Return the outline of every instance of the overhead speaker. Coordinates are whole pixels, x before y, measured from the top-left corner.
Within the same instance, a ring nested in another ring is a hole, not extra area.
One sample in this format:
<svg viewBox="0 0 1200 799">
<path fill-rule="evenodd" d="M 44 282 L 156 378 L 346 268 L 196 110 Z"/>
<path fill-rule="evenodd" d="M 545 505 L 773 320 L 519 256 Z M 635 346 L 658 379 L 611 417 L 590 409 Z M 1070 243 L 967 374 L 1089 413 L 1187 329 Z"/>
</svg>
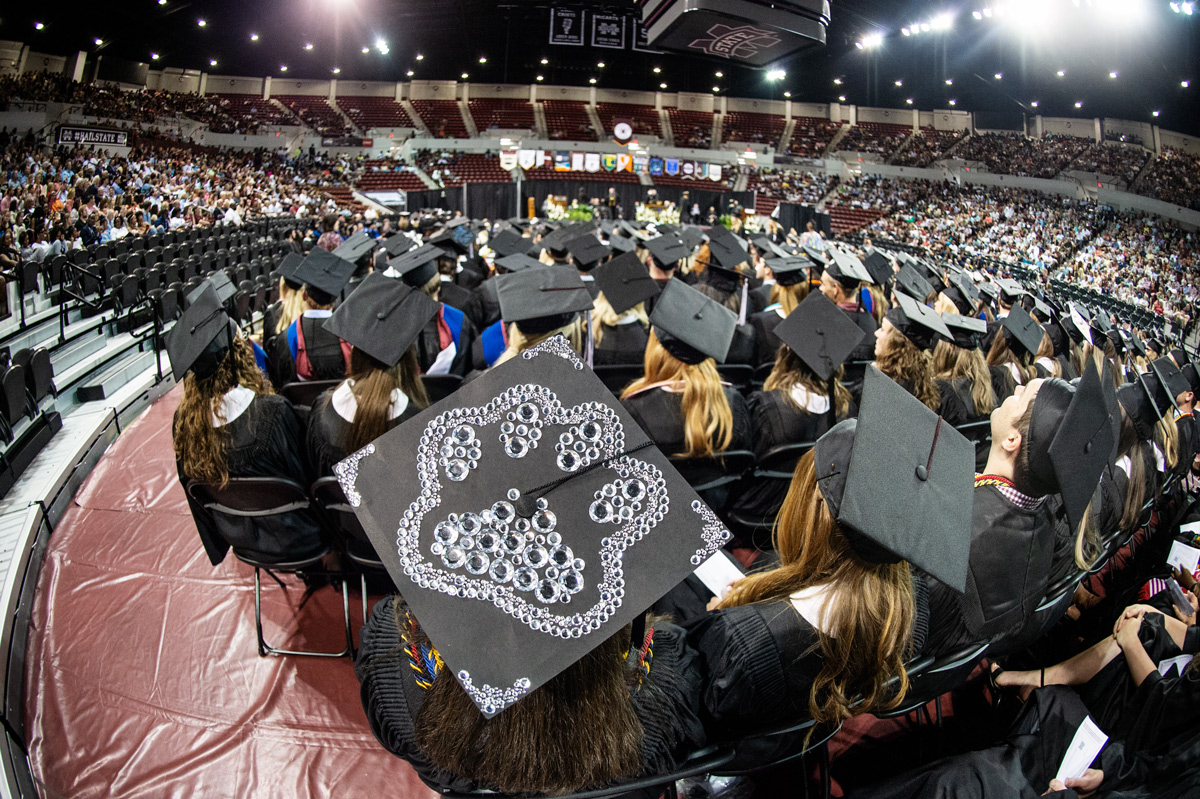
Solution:
<svg viewBox="0 0 1200 799">
<path fill-rule="evenodd" d="M 675 53 L 706 57 L 751 67 L 766 67 L 797 53 L 826 43 L 826 29 L 830 21 L 830 5 L 828 0 L 777 0 L 773 3 L 762 0 L 640 0 L 642 22 L 651 47 Z"/>
</svg>

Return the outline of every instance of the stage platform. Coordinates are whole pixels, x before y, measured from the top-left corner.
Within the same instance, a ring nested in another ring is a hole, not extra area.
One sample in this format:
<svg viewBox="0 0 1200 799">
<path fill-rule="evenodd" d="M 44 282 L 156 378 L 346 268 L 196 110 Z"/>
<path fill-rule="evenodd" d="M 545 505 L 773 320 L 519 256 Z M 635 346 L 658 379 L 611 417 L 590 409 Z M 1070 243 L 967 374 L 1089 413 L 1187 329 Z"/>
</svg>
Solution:
<svg viewBox="0 0 1200 799">
<path fill-rule="evenodd" d="M 205 557 L 176 475 L 169 424 L 181 391 L 178 387 L 154 403 L 121 434 L 96 467 L 53 532 L 38 577 L 29 633 L 25 674 L 25 727 L 31 767 L 41 795 L 74 799 L 148 797 L 272 797 L 385 796 L 394 799 L 425 799 L 436 795 L 421 783 L 409 766 L 380 748 L 367 726 L 349 658 L 258 657 L 254 628 L 253 571 L 232 557 L 214 568 Z M 342 628 L 340 591 L 323 587 L 300 609 L 304 585 L 288 579 L 286 592 L 267 578 L 263 586 L 265 635 L 271 643 L 336 649 Z M 361 612 L 356 592 L 350 597 L 356 640 Z"/>
</svg>

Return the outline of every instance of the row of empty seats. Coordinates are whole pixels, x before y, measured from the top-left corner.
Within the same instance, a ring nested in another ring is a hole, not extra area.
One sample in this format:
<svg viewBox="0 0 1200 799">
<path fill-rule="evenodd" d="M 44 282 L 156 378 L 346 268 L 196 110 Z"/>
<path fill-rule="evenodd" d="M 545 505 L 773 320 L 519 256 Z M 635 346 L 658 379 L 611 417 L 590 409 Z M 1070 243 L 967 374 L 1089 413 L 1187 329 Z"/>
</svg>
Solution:
<svg viewBox="0 0 1200 799">
<path fill-rule="evenodd" d="M 531 130 L 535 128 L 533 105 L 527 101 L 504 99 L 481 98 L 469 100 L 469 110 L 478 130 L 496 129 L 522 129 Z"/>
<path fill-rule="evenodd" d="M 595 141 L 597 136 L 589 117 L 586 104 L 579 101 L 547 100 L 542 102 L 549 138 L 553 140 Z"/>
<path fill-rule="evenodd" d="M 661 137 L 662 133 L 659 115 L 657 110 L 650 106 L 625 103 L 596 103 L 596 110 L 606 133 L 612 134 L 614 124 L 616 119 L 626 119 L 631 122 L 635 136 L 650 136 Z"/>
<path fill-rule="evenodd" d="M 687 110 L 670 107 L 668 113 L 676 147 L 688 147 L 707 148 L 711 143 L 714 117 L 712 113 Z"/>
<path fill-rule="evenodd" d="M 403 105 L 391 98 L 381 97 L 344 97 L 340 96 L 336 98 L 337 106 L 363 131 L 373 128 L 404 127 L 415 127 Z"/>
<path fill-rule="evenodd" d="M 728 112 L 723 119 L 722 138 L 723 142 L 744 142 L 777 146 L 787 125 L 784 116 L 745 112 Z"/>
<path fill-rule="evenodd" d="M 278 100 L 303 122 L 323 137 L 342 137 L 352 132 L 345 119 L 331 106 L 326 98 L 307 95 L 277 95 L 274 99 Z"/>
<path fill-rule="evenodd" d="M 468 138 L 469 136 L 458 102 L 453 100 L 413 100 L 412 105 L 433 136 L 451 138 Z"/>
</svg>

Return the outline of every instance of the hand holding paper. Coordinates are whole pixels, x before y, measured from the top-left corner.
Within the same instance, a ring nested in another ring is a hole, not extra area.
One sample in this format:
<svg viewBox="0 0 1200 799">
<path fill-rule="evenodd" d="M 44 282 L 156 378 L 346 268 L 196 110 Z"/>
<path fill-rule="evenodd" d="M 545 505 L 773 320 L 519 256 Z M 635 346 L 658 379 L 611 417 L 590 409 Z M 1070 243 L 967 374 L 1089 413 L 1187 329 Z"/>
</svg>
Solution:
<svg viewBox="0 0 1200 799">
<path fill-rule="evenodd" d="M 1059 768 L 1055 779 L 1062 781 L 1077 779 L 1082 777 L 1108 740 L 1107 736 L 1098 728 L 1089 715 L 1082 723 L 1076 732 Z"/>
</svg>

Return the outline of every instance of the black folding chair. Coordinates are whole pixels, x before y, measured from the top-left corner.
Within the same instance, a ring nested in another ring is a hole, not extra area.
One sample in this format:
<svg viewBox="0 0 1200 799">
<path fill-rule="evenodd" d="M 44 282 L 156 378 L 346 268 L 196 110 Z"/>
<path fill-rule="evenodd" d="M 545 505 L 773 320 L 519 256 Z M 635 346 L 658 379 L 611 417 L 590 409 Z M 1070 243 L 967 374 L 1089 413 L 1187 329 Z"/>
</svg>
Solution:
<svg viewBox="0 0 1200 799">
<path fill-rule="evenodd" d="M 348 502 L 337 477 L 329 476 L 317 480 L 311 487 L 311 495 L 314 503 L 327 521 L 327 529 L 335 535 L 341 548 L 341 554 L 360 571 L 363 624 L 368 621 L 368 604 L 366 576 L 367 572 L 387 577 L 390 583 L 390 576 Z"/>
<path fill-rule="evenodd" d="M 284 384 L 278 392 L 290 401 L 301 418 L 306 418 L 311 409 L 312 405 L 320 394 L 331 388 L 335 388 L 343 381 L 339 380 L 323 380 L 321 381 L 301 381 Z"/>
<path fill-rule="evenodd" d="M 303 487 L 290 480 L 270 477 L 231 477 L 225 487 L 191 481 L 187 486 L 188 495 L 213 514 L 239 518 L 257 519 L 305 510 L 310 507 L 309 498 Z M 348 589 L 345 579 L 340 577 L 345 627 L 346 646 L 340 651 L 287 650 L 269 645 L 263 637 L 261 606 L 261 572 L 266 571 L 282 588 L 287 588 L 277 574 L 299 574 L 319 572 L 324 557 L 331 552 L 328 547 L 301 559 L 269 559 L 230 547 L 238 559 L 254 567 L 255 622 L 259 655 L 298 655 L 324 657 L 353 657 L 353 641 L 350 622 Z M 308 588 L 301 607 L 313 591 Z"/>
</svg>

